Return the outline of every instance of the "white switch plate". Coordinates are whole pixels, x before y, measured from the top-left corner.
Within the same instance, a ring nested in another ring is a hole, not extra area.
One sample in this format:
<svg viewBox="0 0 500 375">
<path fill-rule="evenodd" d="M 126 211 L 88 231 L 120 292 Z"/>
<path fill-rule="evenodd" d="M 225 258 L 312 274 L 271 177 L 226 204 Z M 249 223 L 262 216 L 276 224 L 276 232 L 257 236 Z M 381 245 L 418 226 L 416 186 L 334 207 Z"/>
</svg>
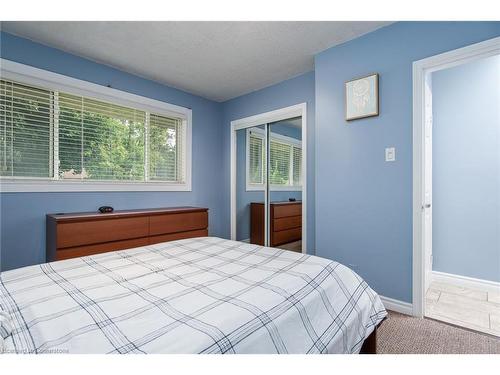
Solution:
<svg viewBox="0 0 500 375">
<path fill-rule="evenodd" d="M 395 152 L 395 148 L 393 147 L 389 147 L 391 148 L 385 148 L 385 161 L 389 162 L 390 161 L 395 161 L 396 157 Z"/>
</svg>

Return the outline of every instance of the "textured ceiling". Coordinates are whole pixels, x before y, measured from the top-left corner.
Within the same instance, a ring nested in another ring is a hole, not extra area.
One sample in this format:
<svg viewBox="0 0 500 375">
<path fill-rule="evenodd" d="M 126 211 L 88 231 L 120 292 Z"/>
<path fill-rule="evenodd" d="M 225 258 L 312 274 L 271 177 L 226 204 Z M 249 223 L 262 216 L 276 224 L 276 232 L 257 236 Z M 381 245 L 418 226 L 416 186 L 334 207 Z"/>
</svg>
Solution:
<svg viewBox="0 0 500 375">
<path fill-rule="evenodd" d="M 262 88 L 312 70 L 314 55 L 330 47 L 350 40 L 388 24 L 387 22 L 154 22 L 2 22 L 2 30 L 26 38 L 168 85 L 216 101 L 224 101 Z"/>
</svg>

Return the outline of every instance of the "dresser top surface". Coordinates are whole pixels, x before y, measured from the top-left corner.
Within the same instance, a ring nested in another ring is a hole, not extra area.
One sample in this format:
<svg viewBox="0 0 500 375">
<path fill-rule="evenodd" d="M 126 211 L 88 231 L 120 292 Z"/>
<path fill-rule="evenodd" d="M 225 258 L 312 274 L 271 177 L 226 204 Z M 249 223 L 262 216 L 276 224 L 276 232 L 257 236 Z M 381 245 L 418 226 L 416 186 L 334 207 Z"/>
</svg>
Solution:
<svg viewBox="0 0 500 375">
<path fill-rule="evenodd" d="M 300 204 L 303 202 L 299 200 L 296 201 L 282 201 L 270 202 L 271 205 L 289 205 Z M 252 202 L 252 204 L 257 204 L 262 205 L 265 203 L 263 202 Z"/>
<path fill-rule="evenodd" d="M 60 222 L 67 221 L 75 221 L 96 220 L 110 218 L 118 218 L 159 215 L 164 214 L 173 214 L 208 211 L 208 208 L 185 206 L 178 207 L 154 208 L 143 209 L 117 210 L 110 213 L 90 212 L 66 213 L 62 213 L 46 214 L 47 218 Z"/>
</svg>

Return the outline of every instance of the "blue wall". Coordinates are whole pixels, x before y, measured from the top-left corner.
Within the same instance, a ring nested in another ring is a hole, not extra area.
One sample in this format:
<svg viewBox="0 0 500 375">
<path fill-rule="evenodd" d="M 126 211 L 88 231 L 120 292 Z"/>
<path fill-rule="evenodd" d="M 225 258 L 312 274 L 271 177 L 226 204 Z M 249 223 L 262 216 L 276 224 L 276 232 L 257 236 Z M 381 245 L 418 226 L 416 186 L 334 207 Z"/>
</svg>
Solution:
<svg viewBox="0 0 500 375">
<path fill-rule="evenodd" d="M 227 212 L 222 208 L 225 203 L 221 192 L 225 183 L 223 171 L 219 167 L 222 160 L 222 104 L 210 101 L 88 60 L 5 33 L 1 33 L 0 54 L 2 58 L 22 63 L 98 84 L 110 85 L 114 88 L 192 109 L 193 127 L 192 192 L 110 192 L 88 193 L 1 193 L 0 199 L 1 231 L 1 270 L 45 262 L 45 213 L 80 211 L 92 211 L 104 204 L 113 206 L 118 209 L 191 205 L 209 207 L 210 235 L 220 235 L 226 233 L 227 219 Z"/>
<path fill-rule="evenodd" d="M 315 57 L 316 123 L 316 254 L 352 266 L 381 295 L 408 302 L 412 300 L 412 62 L 430 56 L 461 47 L 500 35 L 500 22 L 401 22 L 386 27 L 341 45 L 328 49 Z M 344 119 L 344 82 L 373 72 L 380 73 L 380 116 L 347 123 Z M 384 162 L 384 147 L 396 146 L 396 162 Z"/>
<path fill-rule="evenodd" d="M 236 224 L 237 240 L 245 240 L 250 238 L 250 202 L 264 202 L 264 191 L 246 191 L 246 129 L 237 130 L 237 160 L 236 197 L 237 201 Z M 270 128 L 272 133 L 284 135 L 296 139 L 301 140 L 301 129 L 286 124 L 286 122 L 271 124 Z M 294 198 L 298 201 L 302 199 L 302 195 L 301 191 L 276 191 L 270 190 L 270 201 L 274 202 L 279 201 L 286 201 L 290 198 Z"/>
<path fill-rule="evenodd" d="M 437 271 L 500 282 L 500 56 L 495 56 L 452 68 L 432 73 L 433 120 L 433 269 Z"/>
<path fill-rule="evenodd" d="M 225 102 L 223 110 L 223 134 L 224 154 L 223 161 L 224 181 L 224 204 L 223 211 L 226 215 L 223 227 L 225 228 L 224 236 L 230 237 L 230 142 L 230 122 L 234 120 L 285 107 L 305 102 L 307 103 L 307 245 L 309 253 L 314 253 L 315 245 L 314 233 L 315 209 L 315 197 L 314 156 L 315 152 L 314 135 L 315 121 L 314 72 L 310 72 L 280 83 Z"/>
</svg>

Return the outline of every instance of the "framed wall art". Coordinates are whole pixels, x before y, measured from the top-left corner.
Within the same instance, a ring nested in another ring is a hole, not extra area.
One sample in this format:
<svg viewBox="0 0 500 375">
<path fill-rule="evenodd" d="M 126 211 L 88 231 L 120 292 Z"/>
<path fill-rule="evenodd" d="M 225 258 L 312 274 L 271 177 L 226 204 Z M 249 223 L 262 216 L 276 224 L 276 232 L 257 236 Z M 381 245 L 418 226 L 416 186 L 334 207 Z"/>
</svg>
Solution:
<svg viewBox="0 0 500 375">
<path fill-rule="evenodd" d="M 346 119 L 347 121 L 369 117 L 375 116 L 379 115 L 378 81 L 379 77 L 377 73 L 352 80 L 345 83 Z"/>
</svg>

